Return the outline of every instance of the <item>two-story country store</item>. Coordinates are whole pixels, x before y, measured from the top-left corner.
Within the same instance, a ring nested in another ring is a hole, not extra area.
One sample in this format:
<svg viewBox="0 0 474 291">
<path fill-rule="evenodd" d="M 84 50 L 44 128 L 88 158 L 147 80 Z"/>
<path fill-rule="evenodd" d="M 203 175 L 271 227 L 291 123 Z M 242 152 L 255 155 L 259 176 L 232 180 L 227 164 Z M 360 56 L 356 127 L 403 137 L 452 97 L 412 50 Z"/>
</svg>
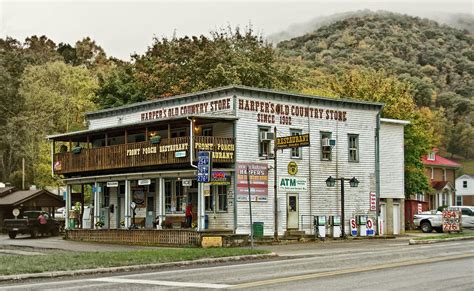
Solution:
<svg viewBox="0 0 474 291">
<path fill-rule="evenodd" d="M 341 214 L 341 199 L 344 198 L 346 233 L 349 229 L 349 219 L 359 214 L 374 217 L 379 203 L 387 201 L 385 211 L 397 219 L 385 219 L 385 223 L 396 221 L 398 225 L 386 229 L 403 229 L 403 128 L 407 123 L 379 118 L 383 104 L 355 100 L 335 99 L 238 86 L 231 86 L 190 94 L 170 97 L 87 113 L 88 130 L 50 136 L 53 173 L 62 176 L 67 187 L 66 195 L 68 227 L 74 227 L 73 220 L 83 228 L 127 229 L 131 227 L 147 229 L 210 229 L 231 231 L 237 234 L 250 233 L 249 208 L 249 195 L 252 202 L 253 221 L 261 224 L 265 235 L 283 234 L 289 230 L 298 230 L 313 234 L 313 219 L 315 215 L 337 216 Z M 385 126 L 391 130 L 384 135 L 391 140 L 383 144 L 385 152 L 391 156 L 384 160 L 392 165 L 380 167 L 380 132 Z M 341 196 L 340 182 L 342 177 L 355 178 L 359 181 L 358 187 L 351 187 L 346 181 L 345 196 Z M 77 202 L 83 204 L 86 195 L 91 195 L 91 205 L 82 205 L 76 213 L 71 210 Z M 275 137 L 288 137 L 279 141 L 289 148 L 274 150 Z M 385 174 L 389 177 L 380 197 L 380 176 Z M 329 177 L 336 179 L 336 187 L 329 187 L 327 181 Z M 186 212 L 193 217 L 191 225 L 185 223 Z M 393 215 L 394 198 L 398 207 Z"/>
</svg>

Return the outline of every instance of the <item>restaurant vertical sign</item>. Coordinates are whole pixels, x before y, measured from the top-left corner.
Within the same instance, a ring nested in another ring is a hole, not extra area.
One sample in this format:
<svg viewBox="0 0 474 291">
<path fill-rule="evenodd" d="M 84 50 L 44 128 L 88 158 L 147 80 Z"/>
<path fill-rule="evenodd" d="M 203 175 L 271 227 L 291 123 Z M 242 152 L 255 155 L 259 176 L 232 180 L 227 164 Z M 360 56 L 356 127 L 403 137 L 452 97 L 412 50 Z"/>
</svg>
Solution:
<svg viewBox="0 0 474 291">
<path fill-rule="evenodd" d="M 260 202 L 264 202 L 268 201 L 268 165 L 264 163 L 237 163 L 237 201 L 248 201 L 248 193 L 249 189 L 247 181 L 247 165 L 249 170 L 250 188 L 251 197 L 252 201 Z"/>
</svg>

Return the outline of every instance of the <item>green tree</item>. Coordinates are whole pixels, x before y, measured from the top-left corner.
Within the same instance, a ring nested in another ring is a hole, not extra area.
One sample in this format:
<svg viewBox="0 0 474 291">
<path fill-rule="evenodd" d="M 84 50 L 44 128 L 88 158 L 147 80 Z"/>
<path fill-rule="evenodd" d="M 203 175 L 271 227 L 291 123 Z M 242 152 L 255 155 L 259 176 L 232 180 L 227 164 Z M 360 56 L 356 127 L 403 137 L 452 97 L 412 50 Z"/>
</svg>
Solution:
<svg viewBox="0 0 474 291">
<path fill-rule="evenodd" d="M 281 66 L 275 66 L 275 53 L 272 47 L 264 42 L 261 37 L 255 35 L 251 29 L 241 31 L 238 27 L 234 30 L 229 29 L 212 32 L 210 37 L 203 36 L 166 39 L 155 39 L 153 44 L 143 56 L 134 56 L 136 70 L 135 75 L 138 81 L 145 92 L 147 98 L 151 99 L 161 96 L 166 96 L 197 91 L 215 87 L 237 84 L 257 87 L 276 88 L 288 88 L 293 80 L 286 74 L 280 72 Z"/>
<path fill-rule="evenodd" d="M 70 66 L 62 62 L 54 62 L 41 65 L 27 67 L 22 75 L 19 93 L 25 101 L 24 114 L 25 118 L 18 120 L 21 124 L 18 126 L 27 129 L 23 135 L 16 138 L 28 143 L 27 156 L 32 182 L 42 187 L 54 181 L 50 179 L 50 165 L 48 145 L 44 139 L 45 135 L 61 132 L 84 129 L 84 112 L 95 110 L 96 106 L 93 102 L 98 85 L 97 81 L 87 68 Z"/>
<path fill-rule="evenodd" d="M 19 90 L 21 77 L 25 68 L 29 65 L 39 65 L 49 61 L 61 60 L 61 56 L 55 51 L 55 43 L 44 36 L 30 36 L 23 43 L 15 39 L 8 37 L 4 39 L 0 39 L 0 139 L 0 180 L 4 181 L 8 181 L 13 173 L 21 170 L 21 161 L 27 151 L 25 150 L 26 142 L 19 142 L 18 134 L 22 134 L 24 129 L 20 126 L 24 116 L 24 99 L 18 92 Z"/>
</svg>

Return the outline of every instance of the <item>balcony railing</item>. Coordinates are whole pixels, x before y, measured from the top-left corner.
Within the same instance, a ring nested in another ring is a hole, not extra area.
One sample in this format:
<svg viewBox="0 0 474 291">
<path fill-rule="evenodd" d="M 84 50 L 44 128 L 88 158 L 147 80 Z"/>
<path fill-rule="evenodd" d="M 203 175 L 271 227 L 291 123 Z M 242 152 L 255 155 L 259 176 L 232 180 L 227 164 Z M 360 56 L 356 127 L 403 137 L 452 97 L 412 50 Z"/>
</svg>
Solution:
<svg viewBox="0 0 474 291">
<path fill-rule="evenodd" d="M 189 137 L 177 137 L 179 138 L 162 139 L 159 144 L 153 144 L 149 141 L 116 145 L 87 149 L 83 149 L 78 153 L 68 152 L 58 153 L 54 154 L 54 161 L 53 165 L 55 174 L 63 174 L 107 170 L 153 166 L 166 165 L 189 164 L 189 154 L 190 152 Z M 197 151 L 203 150 L 212 152 L 213 159 L 213 163 L 233 163 L 235 160 L 235 155 L 234 138 L 212 137 L 196 136 L 194 139 L 193 161 L 195 161 Z"/>
</svg>

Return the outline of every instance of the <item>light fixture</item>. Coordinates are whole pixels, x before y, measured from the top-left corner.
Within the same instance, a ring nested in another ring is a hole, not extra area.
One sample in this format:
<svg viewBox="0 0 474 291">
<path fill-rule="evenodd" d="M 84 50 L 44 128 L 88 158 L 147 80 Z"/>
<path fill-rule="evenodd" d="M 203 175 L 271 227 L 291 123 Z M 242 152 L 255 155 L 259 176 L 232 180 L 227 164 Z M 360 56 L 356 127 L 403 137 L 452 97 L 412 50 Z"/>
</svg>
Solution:
<svg viewBox="0 0 474 291">
<path fill-rule="evenodd" d="M 353 187 L 358 187 L 359 181 L 354 177 L 350 179 L 349 182 L 350 186 Z"/>
<path fill-rule="evenodd" d="M 334 178 L 331 176 L 329 176 L 326 180 L 326 185 L 329 187 L 334 187 L 335 185 L 335 178 Z"/>
</svg>

